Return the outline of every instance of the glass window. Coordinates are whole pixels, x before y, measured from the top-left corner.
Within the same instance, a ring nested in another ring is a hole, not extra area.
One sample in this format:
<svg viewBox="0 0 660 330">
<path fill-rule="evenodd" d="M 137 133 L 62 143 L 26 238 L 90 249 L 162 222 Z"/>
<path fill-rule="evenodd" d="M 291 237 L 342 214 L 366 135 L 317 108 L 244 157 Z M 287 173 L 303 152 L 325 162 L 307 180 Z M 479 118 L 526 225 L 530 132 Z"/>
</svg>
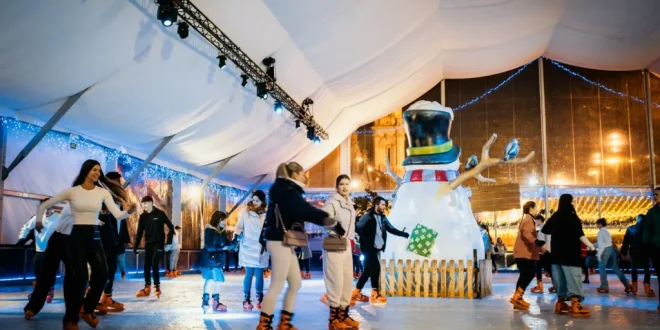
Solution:
<svg viewBox="0 0 660 330">
<path fill-rule="evenodd" d="M 606 91 L 558 67 L 548 60 L 544 60 L 544 66 L 548 152 L 548 180 L 551 185 L 646 185 L 650 182 L 650 165 L 648 161 L 648 140 L 645 105 L 638 100 L 644 100 L 644 91 L 643 78 L 639 71 L 616 72 L 591 70 L 564 65 L 568 69 L 581 75 L 593 82 L 634 97 L 626 97 Z"/>
<path fill-rule="evenodd" d="M 340 175 L 340 146 L 338 146 L 323 159 L 309 170 L 308 173 L 310 181 L 308 186 L 315 188 L 334 188 L 336 177 Z"/>
</svg>

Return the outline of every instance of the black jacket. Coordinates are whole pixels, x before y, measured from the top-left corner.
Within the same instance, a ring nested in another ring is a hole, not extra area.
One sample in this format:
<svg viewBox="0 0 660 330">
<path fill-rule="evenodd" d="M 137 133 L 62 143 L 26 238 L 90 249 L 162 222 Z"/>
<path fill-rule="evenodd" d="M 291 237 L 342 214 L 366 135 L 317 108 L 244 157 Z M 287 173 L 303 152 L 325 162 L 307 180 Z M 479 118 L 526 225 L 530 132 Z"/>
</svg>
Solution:
<svg viewBox="0 0 660 330">
<path fill-rule="evenodd" d="M 328 221 L 329 214 L 309 204 L 303 197 L 304 190 L 297 184 L 290 180 L 282 178 L 277 178 L 269 190 L 269 202 L 267 212 L 260 239 L 260 243 L 265 247 L 266 241 L 283 241 L 283 231 L 280 224 L 277 223 L 275 215 L 275 205 L 278 205 L 282 220 L 287 230 L 297 223 L 304 227 L 304 222 L 310 222 L 320 226 L 335 223 L 332 220 Z"/>
<path fill-rule="evenodd" d="M 226 260 L 226 254 L 223 250 L 230 244 L 225 231 L 221 233 L 216 229 L 209 225 L 207 225 L 204 231 L 204 244 L 198 264 L 199 267 L 208 267 L 221 268 L 225 266 Z"/>
<path fill-rule="evenodd" d="M 158 208 L 154 207 L 151 213 L 144 212 L 140 215 L 136 237 L 134 243 L 134 248 L 137 248 L 140 244 L 144 232 L 145 243 L 149 244 L 150 243 L 171 244 L 172 242 L 174 231 L 174 227 L 172 223 L 164 212 Z M 169 232 L 166 240 L 165 237 L 164 226 L 169 227 Z"/>
<path fill-rule="evenodd" d="M 124 219 L 120 221 L 119 222 L 118 244 L 126 244 L 131 242 L 129 232 L 127 226 L 127 219 Z"/>
<path fill-rule="evenodd" d="M 104 249 L 109 251 L 115 249 L 118 245 L 117 220 L 111 213 L 107 212 L 108 213 L 99 213 L 99 220 L 104 223 L 99 228 L 102 244 Z"/>
<path fill-rule="evenodd" d="M 362 216 L 357 224 L 357 228 L 358 232 L 361 250 L 369 250 L 384 251 L 387 243 L 387 234 L 388 232 L 394 235 L 407 238 L 409 234 L 397 229 L 392 225 L 384 214 L 381 214 L 381 219 L 383 238 L 384 243 L 382 249 L 379 250 L 374 247 L 376 231 L 378 223 L 375 217 L 374 209 L 372 208 Z"/>
<path fill-rule="evenodd" d="M 641 221 L 627 228 L 623 241 L 621 249 L 621 255 L 627 255 L 629 251 L 632 257 L 633 256 L 637 255 L 644 251 L 643 236 L 643 221 Z"/>
</svg>

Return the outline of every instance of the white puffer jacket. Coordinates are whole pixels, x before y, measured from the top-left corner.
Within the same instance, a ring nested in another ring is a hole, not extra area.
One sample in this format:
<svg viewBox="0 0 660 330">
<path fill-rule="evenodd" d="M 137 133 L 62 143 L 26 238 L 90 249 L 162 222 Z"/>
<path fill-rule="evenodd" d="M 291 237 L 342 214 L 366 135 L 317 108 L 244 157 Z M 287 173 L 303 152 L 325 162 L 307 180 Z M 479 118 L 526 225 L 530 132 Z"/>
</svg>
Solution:
<svg viewBox="0 0 660 330">
<path fill-rule="evenodd" d="M 40 233 L 35 231 L 34 239 L 36 252 L 45 252 L 47 245 L 48 241 L 54 230 L 59 214 L 54 213 L 43 221 L 42 220 L 43 228 Z M 34 230 L 36 222 L 36 216 L 33 216 L 27 223 L 23 225 L 19 233 L 19 239 L 26 239 L 30 232 Z"/>
<path fill-rule="evenodd" d="M 243 234 L 243 237 L 240 243 L 239 256 L 239 263 L 241 267 L 268 268 L 269 255 L 268 252 L 264 252 L 260 257 L 260 252 L 262 247 L 259 241 L 265 219 L 265 214 L 260 215 L 253 211 L 251 211 L 246 208 L 240 214 L 234 230 L 235 235 Z"/>
<path fill-rule="evenodd" d="M 347 200 L 338 193 L 335 193 L 329 196 L 322 208 L 326 212 L 339 223 L 346 232 L 347 237 L 350 239 L 354 239 L 355 235 L 356 221 L 356 212 L 354 208 L 354 204 L 352 200 Z M 329 232 L 333 231 L 329 228 L 327 228 Z"/>
</svg>

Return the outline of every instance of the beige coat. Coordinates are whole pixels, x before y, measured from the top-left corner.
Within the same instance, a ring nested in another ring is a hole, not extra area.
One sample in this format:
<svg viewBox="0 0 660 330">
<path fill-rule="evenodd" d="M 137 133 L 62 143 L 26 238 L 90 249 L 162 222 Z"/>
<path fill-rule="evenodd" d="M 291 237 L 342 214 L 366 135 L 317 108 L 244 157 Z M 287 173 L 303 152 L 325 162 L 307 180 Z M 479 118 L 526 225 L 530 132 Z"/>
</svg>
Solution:
<svg viewBox="0 0 660 330">
<path fill-rule="evenodd" d="M 354 208 L 354 204 L 352 200 L 347 200 L 340 195 L 339 193 L 335 192 L 326 201 L 322 209 L 329 214 L 330 217 L 338 221 L 338 222 L 346 232 L 348 239 L 354 239 L 355 235 L 356 219 L 357 214 Z"/>
</svg>

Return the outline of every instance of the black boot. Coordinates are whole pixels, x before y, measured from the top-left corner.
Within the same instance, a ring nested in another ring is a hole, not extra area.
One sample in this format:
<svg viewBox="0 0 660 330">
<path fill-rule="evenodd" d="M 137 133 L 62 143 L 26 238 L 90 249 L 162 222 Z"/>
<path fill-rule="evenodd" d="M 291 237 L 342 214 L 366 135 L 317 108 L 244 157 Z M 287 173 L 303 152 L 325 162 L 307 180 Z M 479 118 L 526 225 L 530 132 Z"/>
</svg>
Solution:
<svg viewBox="0 0 660 330">
<path fill-rule="evenodd" d="M 209 300 L 210 298 L 208 293 L 204 293 L 202 299 L 202 305 L 203 313 L 206 313 L 210 307 Z"/>
<path fill-rule="evenodd" d="M 250 292 L 246 292 L 244 293 L 243 310 L 246 312 L 251 312 L 254 307 L 251 303 L 250 298 Z"/>
</svg>

